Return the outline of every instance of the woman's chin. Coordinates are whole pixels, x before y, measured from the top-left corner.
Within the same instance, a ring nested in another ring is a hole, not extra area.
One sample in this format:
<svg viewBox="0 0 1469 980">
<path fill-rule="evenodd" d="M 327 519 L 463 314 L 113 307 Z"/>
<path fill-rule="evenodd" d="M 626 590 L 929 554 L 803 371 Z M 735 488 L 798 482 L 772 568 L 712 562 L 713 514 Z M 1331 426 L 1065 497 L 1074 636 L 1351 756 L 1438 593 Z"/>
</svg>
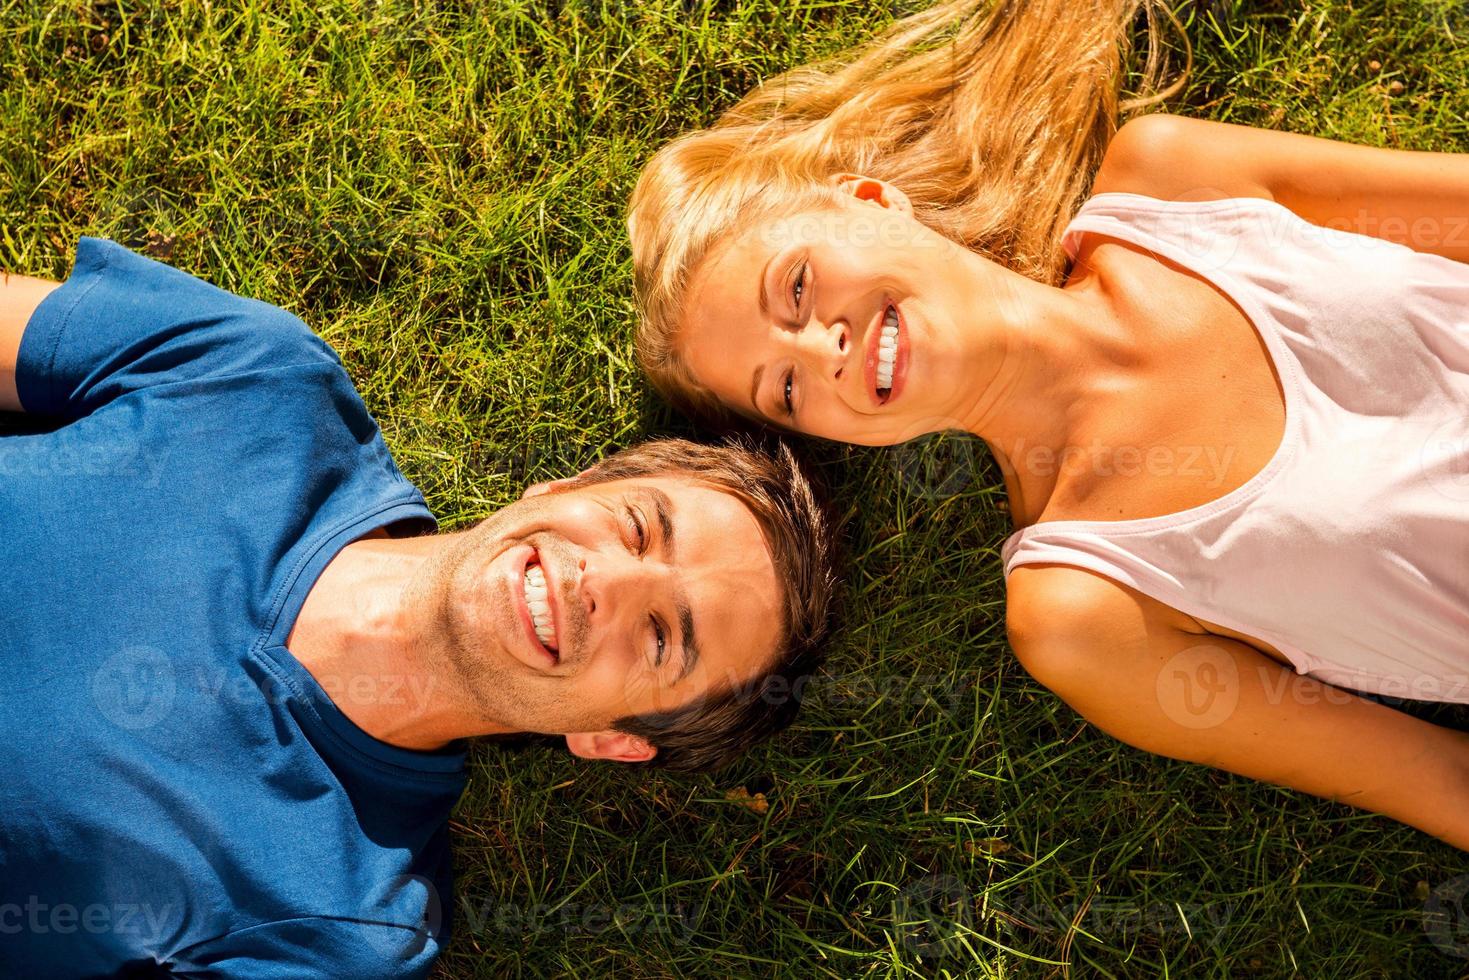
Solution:
<svg viewBox="0 0 1469 980">
<path fill-rule="evenodd" d="M 895 446 L 938 430 L 924 427 L 920 424 L 906 424 L 902 421 L 891 417 L 883 417 L 878 424 L 870 424 L 853 428 L 840 437 L 833 437 L 830 441 L 869 447 L 884 447 Z"/>
</svg>

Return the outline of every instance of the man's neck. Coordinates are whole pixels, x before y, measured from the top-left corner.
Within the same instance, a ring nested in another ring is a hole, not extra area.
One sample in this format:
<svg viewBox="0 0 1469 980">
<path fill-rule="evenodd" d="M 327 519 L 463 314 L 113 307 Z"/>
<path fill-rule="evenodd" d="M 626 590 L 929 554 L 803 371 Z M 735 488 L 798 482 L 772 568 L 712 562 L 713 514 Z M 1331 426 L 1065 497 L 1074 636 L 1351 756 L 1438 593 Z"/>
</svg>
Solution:
<svg viewBox="0 0 1469 980">
<path fill-rule="evenodd" d="M 349 719 L 376 739 L 407 749 L 433 750 L 461 737 L 508 731 L 480 718 L 455 677 L 433 647 L 431 583 L 427 574 L 431 561 L 454 535 L 447 534 L 395 539 L 376 534 L 353 542 L 338 553 L 313 585 L 285 644 Z"/>
</svg>

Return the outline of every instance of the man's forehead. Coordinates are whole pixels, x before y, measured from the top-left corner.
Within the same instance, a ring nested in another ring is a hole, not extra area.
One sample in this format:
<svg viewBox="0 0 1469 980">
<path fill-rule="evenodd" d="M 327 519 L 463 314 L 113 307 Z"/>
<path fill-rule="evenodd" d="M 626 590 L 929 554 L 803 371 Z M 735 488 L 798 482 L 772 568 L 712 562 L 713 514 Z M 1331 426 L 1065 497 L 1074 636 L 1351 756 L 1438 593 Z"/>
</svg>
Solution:
<svg viewBox="0 0 1469 980">
<path fill-rule="evenodd" d="M 715 483 L 703 480 L 692 474 L 672 472 L 664 474 L 648 475 L 616 479 L 592 485 L 590 490 L 613 494 L 631 494 L 661 499 L 669 506 L 681 523 L 686 523 L 693 527 L 701 526 L 710 519 L 727 521 L 738 514 L 747 515 L 753 524 L 754 518 L 746 503 L 729 490 Z"/>
<path fill-rule="evenodd" d="M 667 517 L 676 542 L 677 564 L 686 567 L 739 564 L 744 572 L 755 566 L 774 568 L 760 525 L 747 503 L 727 488 L 686 473 L 669 473 L 619 479 L 593 485 L 587 489 L 605 494 L 638 498 L 660 511 L 648 517 L 660 522 Z"/>
</svg>

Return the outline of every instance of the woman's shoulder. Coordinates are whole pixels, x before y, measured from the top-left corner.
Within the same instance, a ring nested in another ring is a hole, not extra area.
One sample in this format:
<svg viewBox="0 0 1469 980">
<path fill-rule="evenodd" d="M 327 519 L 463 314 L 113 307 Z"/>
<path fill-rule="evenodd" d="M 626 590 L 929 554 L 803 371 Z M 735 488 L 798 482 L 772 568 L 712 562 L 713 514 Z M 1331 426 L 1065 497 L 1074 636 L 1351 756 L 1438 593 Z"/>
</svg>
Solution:
<svg viewBox="0 0 1469 980">
<path fill-rule="evenodd" d="M 1092 185 L 1092 196 L 1104 193 L 1126 193 L 1168 201 L 1197 202 L 1251 197 L 1275 200 L 1271 192 L 1252 174 L 1248 157 L 1232 149 L 1251 128 L 1163 113 L 1153 113 L 1133 118 L 1122 125 L 1110 141 Z"/>
<path fill-rule="evenodd" d="M 1006 578 L 1006 628 L 1013 647 L 1019 648 L 1108 633 L 1110 627 L 1123 621 L 1191 633 L 1202 628 L 1187 614 L 1111 577 L 1081 566 L 1054 562 L 1034 562 L 1015 565 Z"/>
</svg>

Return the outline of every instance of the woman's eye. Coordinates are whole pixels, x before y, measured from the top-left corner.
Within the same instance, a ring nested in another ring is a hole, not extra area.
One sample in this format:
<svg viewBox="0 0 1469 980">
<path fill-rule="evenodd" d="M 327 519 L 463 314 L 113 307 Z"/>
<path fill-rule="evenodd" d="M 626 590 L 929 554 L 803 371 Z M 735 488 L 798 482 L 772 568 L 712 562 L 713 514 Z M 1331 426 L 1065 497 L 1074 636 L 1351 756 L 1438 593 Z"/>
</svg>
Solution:
<svg viewBox="0 0 1469 980">
<path fill-rule="evenodd" d="M 666 644 L 665 634 L 658 620 L 654 617 L 650 617 L 654 632 L 657 652 L 655 658 L 655 667 L 661 667 L 664 659 Z"/>
<path fill-rule="evenodd" d="M 804 290 L 807 267 L 804 263 L 800 268 L 792 288 L 792 291 L 795 309 L 799 311 L 800 307 L 800 301 Z"/>
<path fill-rule="evenodd" d="M 788 371 L 785 376 L 783 383 L 783 401 L 786 415 L 789 416 L 793 415 L 793 404 L 792 400 L 793 384 L 793 371 Z"/>
</svg>

